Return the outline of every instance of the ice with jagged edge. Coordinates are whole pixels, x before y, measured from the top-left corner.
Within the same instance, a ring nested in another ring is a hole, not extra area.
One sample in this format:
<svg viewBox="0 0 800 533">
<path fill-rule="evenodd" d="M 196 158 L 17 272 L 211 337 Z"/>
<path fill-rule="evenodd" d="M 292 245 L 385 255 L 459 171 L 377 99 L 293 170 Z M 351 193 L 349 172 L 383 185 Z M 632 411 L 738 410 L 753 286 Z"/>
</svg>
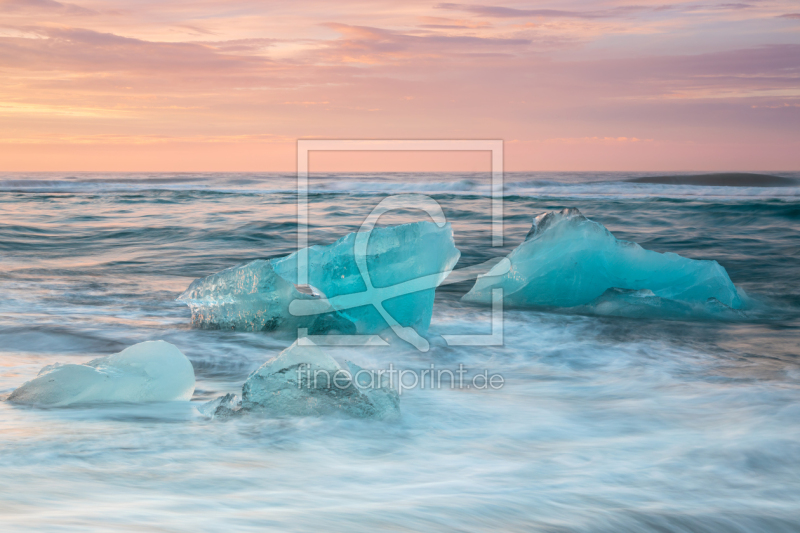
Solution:
<svg viewBox="0 0 800 533">
<path fill-rule="evenodd" d="M 298 285 L 297 270 L 298 253 L 270 260 L 258 260 L 196 280 L 178 299 L 191 307 L 193 326 L 210 329 L 231 329 L 247 331 L 288 331 L 308 327 L 308 334 L 342 333 L 347 334 L 377 334 L 389 326 L 372 304 L 309 316 L 293 316 L 289 311 L 289 304 L 294 300 L 327 298 L 364 292 L 367 287 L 355 261 L 354 246 L 357 233 L 351 233 L 329 245 L 308 247 L 308 287 Z M 384 308 L 401 326 L 414 328 L 420 335 L 424 335 L 430 323 L 436 287 L 442 282 L 458 261 L 461 253 L 456 249 L 450 224 L 438 225 L 427 220 L 413 223 L 371 230 L 367 246 L 366 263 L 373 286 L 387 289 Z M 427 276 L 437 276 L 434 287 L 405 294 L 399 286 L 393 294 L 390 287 Z"/>
<path fill-rule="evenodd" d="M 148 341 L 131 346 L 118 353 L 90 361 L 84 364 L 56 364 L 43 367 L 35 379 L 25 383 L 13 392 L 8 399 L 12 403 L 56 407 L 87 403 L 186 401 L 191 399 L 195 386 L 195 377 L 192 364 L 177 347 L 164 341 Z"/>
<path fill-rule="evenodd" d="M 396 390 L 390 387 L 386 376 L 382 375 L 378 378 L 349 361 L 344 369 L 330 356 L 306 338 L 301 338 L 251 374 L 243 385 L 241 401 L 229 394 L 208 402 L 199 408 L 200 412 L 212 418 L 224 418 L 251 412 L 263 413 L 272 416 L 312 416 L 341 415 L 358 418 L 383 419 L 396 419 L 399 415 L 399 396 Z"/>
<path fill-rule="evenodd" d="M 492 289 L 503 288 L 504 303 L 514 306 L 573 307 L 584 306 L 585 310 L 604 310 L 620 316 L 651 314 L 648 309 L 657 309 L 656 313 L 668 314 L 672 311 L 689 314 L 693 305 L 712 312 L 717 304 L 732 310 L 743 307 L 742 297 L 723 267 L 714 260 L 694 260 L 672 253 L 662 253 L 646 250 L 636 243 L 617 239 L 601 224 L 588 219 L 575 208 L 568 208 L 558 212 L 546 212 L 536 217 L 525 241 L 508 255 L 511 265 L 506 273 L 490 271 L 477 279 L 475 286 L 462 298 L 469 302 L 492 303 Z M 650 291 L 635 295 L 625 291 Z M 605 293 L 610 289 L 620 289 L 624 291 Z M 686 305 L 674 304 L 669 302 L 681 302 Z"/>
<path fill-rule="evenodd" d="M 241 402 L 237 395 L 229 393 L 202 404 L 198 407 L 198 411 L 203 415 L 209 418 L 214 418 L 225 419 L 238 414 L 241 409 Z"/>
</svg>

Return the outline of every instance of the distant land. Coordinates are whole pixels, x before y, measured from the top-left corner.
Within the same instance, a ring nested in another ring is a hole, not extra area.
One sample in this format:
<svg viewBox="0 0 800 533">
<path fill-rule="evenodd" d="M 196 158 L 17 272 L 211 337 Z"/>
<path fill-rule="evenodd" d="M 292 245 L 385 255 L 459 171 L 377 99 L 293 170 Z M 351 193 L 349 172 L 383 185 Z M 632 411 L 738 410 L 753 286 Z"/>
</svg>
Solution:
<svg viewBox="0 0 800 533">
<path fill-rule="evenodd" d="M 771 175 L 750 173 L 714 173 L 710 174 L 661 176 L 635 178 L 626 181 L 637 183 L 683 185 L 714 186 L 747 187 L 772 187 L 795 186 L 800 185 L 795 179 Z"/>
</svg>

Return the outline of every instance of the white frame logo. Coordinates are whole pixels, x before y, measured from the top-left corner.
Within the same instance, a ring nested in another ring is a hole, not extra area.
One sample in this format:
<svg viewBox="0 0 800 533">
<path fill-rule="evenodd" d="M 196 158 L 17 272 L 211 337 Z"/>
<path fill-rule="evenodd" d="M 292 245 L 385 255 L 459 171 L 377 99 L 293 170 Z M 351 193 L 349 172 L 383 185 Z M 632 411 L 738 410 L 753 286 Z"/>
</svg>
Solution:
<svg viewBox="0 0 800 533">
<path fill-rule="evenodd" d="M 298 139 L 297 144 L 297 269 L 298 285 L 308 285 L 308 201 L 309 155 L 312 151 L 491 151 L 491 197 L 492 247 L 503 246 L 503 140 L 338 140 Z M 363 223 L 357 235 L 355 255 L 357 264 L 367 286 L 367 292 L 346 296 L 350 307 L 372 304 L 377 309 L 397 336 L 413 345 L 421 351 L 428 351 L 429 343 L 412 328 L 400 326 L 382 307 L 381 290 L 372 287 L 363 257 L 366 252 L 367 239 L 360 237 L 371 230 L 382 213 L 399 208 L 414 208 L 426 211 L 439 227 L 447 222 L 437 201 L 427 195 L 403 194 L 384 198 Z M 449 346 L 494 346 L 503 344 L 503 294 L 502 289 L 492 289 L 491 334 L 441 335 Z M 378 335 L 308 335 L 307 328 L 298 328 L 298 343 L 306 344 L 349 346 L 358 345 L 389 345 Z M 504 273 L 511 264 L 504 258 L 465 268 L 451 271 L 442 284 L 449 284 L 472 279 L 491 270 L 493 275 Z M 289 309 L 294 316 L 304 316 L 322 313 L 341 308 L 342 304 L 324 299 L 317 300 L 293 300 Z M 436 276 L 427 276 L 402 283 L 409 293 L 438 286 Z"/>
</svg>

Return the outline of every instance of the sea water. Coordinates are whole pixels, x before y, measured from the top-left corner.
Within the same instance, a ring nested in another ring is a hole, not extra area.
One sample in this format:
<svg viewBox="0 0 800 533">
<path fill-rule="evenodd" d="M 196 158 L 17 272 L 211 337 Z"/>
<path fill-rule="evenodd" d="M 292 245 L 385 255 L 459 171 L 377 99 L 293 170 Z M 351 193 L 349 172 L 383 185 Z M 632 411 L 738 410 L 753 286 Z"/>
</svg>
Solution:
<svg viewBox="0 0 800 533">
<path fill-rule="evenodd" d="M 196 407 L 227 393 L 239 394 L 248 375 L 293 342 L 283 334 L 191 329 L 189 308 L 175 300 L 193 280 L 252 260 L 277 258 L 297 250 L 295 176 L 288 174 L 52 174 L 0 175 L 0 401 L 53 362 L 81 364 L 147 340 L 164 340 L 177 346 L 193 364 L 197 387 L 191 402 L 90 405 L 45 409 L 0 402 L 0 531 L 378 531 L 798 531 L 800 525 L 800 187 L 717 187 L 628 183 L 631 173 L 539 173 L 506 175 L 503 247 L 492 247 L 489 174 L 404 174 L 314 175 L 309 192 L 309 244 L 328 244 L 358 228 L 374 206 L 389 194 L 416 192 L 430 195 L 442 206 L 462 256 L 456 269 L 504 256 L 524 240 L 534 215 L 574 207 L 621 238 L 655 251 L 718 261 L 759 308 L 741 320 L 691 321 L 601 317 L 556 310 L 505 309 L 502 346 L 450 346 L 441 335 L 491 333 L 490 309 L 460 301 L 473 281 L 438 288 L 425 353 L 399 341 L 383 346 L 325 348 L 342 366 L 348 360 L 364 368 L 449 369 L 503 376 L 502 388 L 417 387 L 402 391 L 399 420 L 381 421 L 341 417 L 241 416 L 223 420 L 206 417 Z M 385 214 L 381 226 L 426 219 L 425 213 L 407 210 Z"/>
</svg>

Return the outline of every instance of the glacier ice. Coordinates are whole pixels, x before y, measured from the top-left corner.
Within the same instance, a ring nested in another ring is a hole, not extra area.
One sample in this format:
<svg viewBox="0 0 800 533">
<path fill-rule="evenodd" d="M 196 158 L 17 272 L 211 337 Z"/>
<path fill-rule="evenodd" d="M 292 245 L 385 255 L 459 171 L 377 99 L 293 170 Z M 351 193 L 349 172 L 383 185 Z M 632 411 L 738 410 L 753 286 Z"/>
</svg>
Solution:
<svg viewBox="0 0 800 533">
<path fill-rule="evenodd" d="M 294 330 L 299 327 L 308 328 L 308 334 L 340 333 L 376 334 L 390 326 L 368 299 L 358 302 L 367 287 L 357 264 L 354 249 L 358 233 L 351 233 L 329 245 L 308 247 L 308 287 L 298 286 L 297 269 L 298 253 L 270 260 L 258 260 L 196 280 L 178 299 L 188 304 L 192 312 L 192 323 L 195 327 L 252 331 Z M 420 335 L 426 332 L 430 322 L 436 287 L 442 282 L 461 256 L 454 244 L 452 230 L 449 223 L 440 226 L 427 220 L 398 226 L 371 229 L 366 248 L 366 264 L 373 287 L 382 291 L 383 307 L 402 327 L 413 327 Z M 331 305 L 323 312 L 306 316 L 295 316 L 288 310 L 292 300 L 316 300 L 328 298 Z M 432 279 L 428 288 L 409 288 L 408 284 L 425 277 Z M 344 298 L 347 303 L 337 305 Z M 405 287 L 394 287 L 405 282 Z"/>
<path fill-rule="evenodd" d="M 355 388 L 367 399 L 369 404 L 374 408 L 376 414 L 370 416 L 386 419 L 391 419 L 399 417 L 400 412 L 399 407 L 399 395 L 395 389 L 391 387 L 391 379 L 387 376 L 368 371 L 362 368 L 351 361 L 347 361 L 348 372 Z"/>
<path fill-rule="evenodd" d="M 131 346 L 118 353 L 90 361 L 84 364 L 55 364 L 44 367 L 34 379 L 22 385 L 11 394 L 8 400 L 15 403 L 43 406 L 64 406 L 81 403 L 124 402 L 146 402 L 190 400 L 195 388 L 195 378 L 192 364 L 177 347 L 164 341 L 148 341 Z"/>
<path fill-rule="evenodd" d="M 308 328 L 311 335 L 336 331 L 349 334 L 356 331 L 352 322 L 335 311 L 316 316 L 294 317 L 289 312 L 289 305 L 293 299 L 319 299 L 319 293 L 304 290 L 275 272 L 272 260 L 256 260 L 249 263 L 228 269 L 194 281 L 178 300 L 187 303 L 192 311 L 192 326 L 208 329 L 230 329 L 244 331 L 261 331 L 292 330 L 301 327 Z"/>
<path fill-rule="evenodd" d="M 210 418 L 226 419 L 238 414 L 241 409 L 241 402 L 236 395 L 229 393 L 207 402 L 198 407 L 198 411 L 202 414 Z"/>
<path fill-rule="evenodd" d="M 741 308 L 743 301 L 723 266 L 712 260 L 692 260 L 673 253 L 660 253 L 643 249 L 639 244 L 617 239 L 601 224 L 588 219 L 576 208 L 568 208 L 558 212 L 546 212 L 536 217 L 525 241 L 508 255 L 511 265 L 510 270 L 503 274 L 491 270 L 478 278 L 473 288 L 462 298 L 467 301 L 491 304 L 492 289 L 503 288 L 504 301 L 513 306 L 540 306 L 571 307 L 589 304 L 610 289 L 647 290 L 657 297 L 668 301 L 704 304 L 712 298 L 730 308 Z"/>
<path fill-rule="evenodd" d="M 279 416 L 296 416 L 343 415 L 360 418 L 391 419 L 399 416 L 399 394 L 390 387 L 384 375 L 380 381 L 370 379 L 370 383 L 360 382 L 355 378 L 366 378 L 366 371 L 350 362 L 347 369 L 342 368 L 335 360 L 306 338 L 301 338 L 274 358 L 268 361 L 248 377 L 242 389 L 241 410 L 261 412 Z"/>
</svg>

